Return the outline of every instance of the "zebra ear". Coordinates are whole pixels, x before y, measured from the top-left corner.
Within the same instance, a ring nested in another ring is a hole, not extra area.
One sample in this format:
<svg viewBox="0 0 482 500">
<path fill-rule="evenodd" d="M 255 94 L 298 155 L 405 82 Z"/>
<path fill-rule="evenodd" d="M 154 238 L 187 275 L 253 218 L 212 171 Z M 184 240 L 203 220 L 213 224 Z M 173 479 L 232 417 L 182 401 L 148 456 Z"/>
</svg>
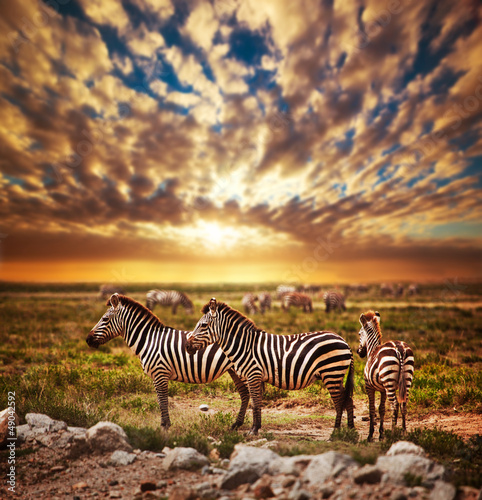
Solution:
<svg viewBox="0 0 482 500">
<path fill-rule="evenodd" d="M 362 313 L 359 318 L 359 321 L 363 327 L 364 326 L 367 324 L 367 320 L 366 316 Z"/>
<path fill-rule="evenodd" d="M 377 319 L 379 324 L 380 324 L 381 320 L 381 317 L 379 312 L 377 311 L 376 310 L 375 315 Z"/>
<path fill-rule="evenodd" d="M 116 308 L 119 304 L 119 298 L 118 293 L 114 293 L 109 300 L 110 305 L 114 308 Z"/>
<path fill-rule="evenodd" d="M 217 306 L 217 302 L 215 298 L 213 298 L 210 300 L 209 307 L 212 317 L 216 315 Z"/>
</svg>

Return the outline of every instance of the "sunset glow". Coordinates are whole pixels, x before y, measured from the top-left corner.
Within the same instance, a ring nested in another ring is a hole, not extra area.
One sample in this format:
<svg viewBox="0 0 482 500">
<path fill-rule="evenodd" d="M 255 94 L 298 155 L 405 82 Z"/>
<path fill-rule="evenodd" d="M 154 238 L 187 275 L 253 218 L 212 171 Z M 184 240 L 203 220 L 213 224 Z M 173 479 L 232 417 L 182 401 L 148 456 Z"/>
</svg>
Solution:
<svg viewBox="0 0 482 500">
<path fill-rule="evenodd" d="M 449 277 L 482 278 L 482 57 L 482 6 L 475 2 L 332 2 L 277 0 L 199 0 L 195 1 L 151 0 L 42 2 L 28 0 L 0 4 L 0 80 L 0 279 L 17 281 L 334 282 L 396 280 L 442 280 Z"/>
</svg>

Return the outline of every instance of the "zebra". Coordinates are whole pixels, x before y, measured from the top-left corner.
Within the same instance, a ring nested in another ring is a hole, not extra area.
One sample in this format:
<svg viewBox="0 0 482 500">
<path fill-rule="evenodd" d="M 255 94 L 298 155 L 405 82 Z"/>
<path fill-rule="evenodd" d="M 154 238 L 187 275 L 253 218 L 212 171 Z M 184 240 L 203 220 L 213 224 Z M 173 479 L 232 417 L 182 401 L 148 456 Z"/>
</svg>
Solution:
<svg viewBox="0 0 482 500">
<path fill-rule="evenodd" d="M 395 294 L 395 290 L 393 286 L 394 285 L 383 283 L 380 286 L 380 292 L 382 296 L 392 296 Z"/>
<path fill-rule="evenodd" d="M 418 294 L 419 292 L 419 288 L 418 284 L 411 284 L 408 288 L 408 295 L 412 296 Z"/>
<path fill-rule="evenodd" d="M 369 311 L 360 316 L 359 320 L 362 327 L 359 332 L 360 342 L 357 352 L 362 358 L 367 356 L 367 361 L 364 371 L 365 386 L 369 401 L 370 423 L 369 434 L 367 440 L 372 442 L 376 420 L 375 399 L 375 391 L 379 391 L 381 395 L 379 410 L 380 419 L 379 438 L 383 440 L 384 428 L 385 403 L 387 396 L 390 403 L 392 412 L 392 429 L 396 428 L 399 408 L 401 408 L 402 422 L 402 431 L 406 433 L 406 407 L 410 388 L 412 384 L 414 369 L 414 357 L 413 352 L 409 345 L 402 341 L 391 341 L 381 344 L 380 313 Z"/>
<path fill-rule="evenodd" d="M 325 312 L 328 313 L 333 310 L 337 309 L 339 311 L 346 311 L 345 299 L 344 295 L 339 292 L 335 291 L 329 291 L 324 293 L 323 297 L 326 307 Z"/>
<path fill-rule="evenodd" d="M 267 292 L 263 292 L 259 294 L 259 298 L 260 310 L 261 314 L 264 314 L 267 310 L 271 310 L 272 299 L 271 298 L 271 294 Z"/>
<path fill-rule="evenodd" d="M 242 303 L 243 307 L 246 313 L 253 314 L 257 313 L 258 312 L 258 308 L 255 302 L 259 299 L 258 298 L 255 294 L 251 293 L 247 293 L 243 296 Z"/>
<path fill-rule="evenodd" d="M 193 304 L 192 302 L 185 293 L 174 290 L 149 290 L 146 295 L 146 307 L 152 311 L 156 303 L 160 304 L 162 306 L 172 306 L 172 313 L 175 314 L 178 306 L 180 304 L 184 307 L 187 314 L 193 314 Z"/>
<path fill-rule="evenodd" d="M 281 299 L 285 293 L 291 293 L 296 292 L 296 288 L 294 286 L 284 285 L 279 285 L 276 290 L 278 300 L 279 299 Z"/>
<path fill-rule="evenodd" d="M 228 371 L 241 397 L 241 407 L 232 429 L 238 428 L 243 424 L 249 401 L 249 392 L 246 384 L 236 374 L 230 361 L 217 346 L 210 346 L 193 356 L 187 354 L 185 347 L 187 333 L 164 325 L 150 310 L 131 298 L 114 293 L 107 302 L 109 308 L 87 336 L 86 341 L 90 347 L 96 348 L 114 338 L 121 335 L 134 353 L 139 357 L 144 373 L 153 379 L 161 415 L 161 424 L 165 429 L 171 425 L 168 409 L 168 381 L 173 380 L 190 383 L 210 383 Z"/>
<path fill-rule="evenodd" d="M 99 287 L 99 298 L 103 300 L 105 300 L 109 297 L 114 293 L 125 294 L 125 290 L 121 287 L 117 285 L 113 284 L 104 284 Z"/>
<path fill-rule="evenodd" d="M 340 427 L 343 411 L 347 410 L 348 427 L 354 428 L 353 400 L 354 376 L 354 363 L 352 351 L 344 339 L 332 332 L 322 331 L 288 335 L 280 335 L 272 334 L 257 328 L 253 322 L 231 307 L 212 298 L 203 308 L 203 315 L 192 332 L 187 334 L 187 350 L 192 353 L 216 342 L 234 364 L 239 377 L 247 381 L 253 407 L 253 426 L 249 433 L 256 435 L 261 426 L 262 389 L 265 381 L 281 389 L 296 390 L 305 388 L 319 379 L 323 381 L 330 394 L 335 406 L 336 412 L 335 428 Z M 342 380 L 348 371 L 345 387 Z"/>
<path fill-rule="evenodd" d="M 295 306 L 302 307 L 304 312 L 312 312 L 313 309 L 312 304 L 312 299 L 308 296 L 304 294 L 296 292 L 286 293 L 282 296 L 281 301 L 282 308 L 284 311 L 288 311 L 292 305 Z"/>
</svg>

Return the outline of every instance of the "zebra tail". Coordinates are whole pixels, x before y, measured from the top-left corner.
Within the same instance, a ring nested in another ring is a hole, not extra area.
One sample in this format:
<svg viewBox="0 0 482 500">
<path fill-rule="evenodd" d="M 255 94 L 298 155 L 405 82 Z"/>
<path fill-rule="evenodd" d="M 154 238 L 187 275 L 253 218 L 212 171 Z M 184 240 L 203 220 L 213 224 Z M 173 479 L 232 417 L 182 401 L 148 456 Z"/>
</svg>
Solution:
<svg viewBox="0 0 482 500">
<path fill-rule="evenodd" d="M 400 361 L 400 365 L 399 380 L 397 398 L 398 403 L 403 403 L 407 401 L 407 388 L 406 377 L 404 367 L 404 355 L 402 355 Z"/>
<path fill-rule="evenodd" d="M 351 361 L 349 370 L 345 386 L 345 391 L 343 405 L 343 409 L 346 409 L 348 402 L 352 399 L 354 390 L 354 360 L 352 352 L 351 355 Z"/>
</svg>

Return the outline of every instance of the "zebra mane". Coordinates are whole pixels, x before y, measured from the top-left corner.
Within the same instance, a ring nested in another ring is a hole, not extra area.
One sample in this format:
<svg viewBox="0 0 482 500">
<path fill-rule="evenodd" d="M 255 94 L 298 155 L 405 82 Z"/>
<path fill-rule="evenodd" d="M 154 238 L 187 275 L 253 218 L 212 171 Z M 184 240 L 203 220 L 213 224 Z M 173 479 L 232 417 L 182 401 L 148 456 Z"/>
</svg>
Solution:
<svg viewBox="0 0 482 500">
<path fill-rule="evenodd" d="M 382 334 L 380 325 L 377 314 L 372 310 L 370 310 L 362 314 L 366 317 L 366 319 L 369 321 L 373 321 L 375 317 L 378 320 L 376 321 L 378 336 L 379 334 L 380 339 L 382 338 Z"/>
<path fill-rule="evenodd" d="M 159 318 L 150 310 L 142 304 L 131 298 L 120 294 L 118 296 L 121 304 L 126 306 L 130 306 L 137 309 L 141 311 L 145 314 L 155 318 L 159 323 L 159 326 L 163 327 L 165 326 Z"/>
<path fill-rule="evenodd" d="M 220 312 L 224 311 L 229 312 L 233 312 L 241 318 L 242 324 L 243 326 L 247 326 L 251 327 L 258 332 L 263 331 L 262 329 L 258 328 L 254 322 L 242 313 L 231 307 L 227 304 L 222 302 L 217 302 L 217 310 Z M 207 303 L 202 310 L 203 314 L 207 314 L 209 307 L 210 303 Z"/>
</svg>

